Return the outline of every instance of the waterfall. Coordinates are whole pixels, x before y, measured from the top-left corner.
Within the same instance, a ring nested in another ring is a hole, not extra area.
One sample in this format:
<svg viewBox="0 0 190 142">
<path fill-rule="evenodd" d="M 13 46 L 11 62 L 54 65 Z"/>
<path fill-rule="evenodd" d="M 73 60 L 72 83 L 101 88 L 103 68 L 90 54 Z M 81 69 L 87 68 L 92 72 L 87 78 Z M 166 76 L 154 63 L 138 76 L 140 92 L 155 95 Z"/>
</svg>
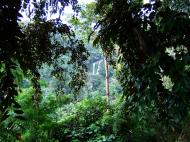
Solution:
<svg viewBox="0 0 190 142">
<path fill-rule="evenodd" d="M 100 67 L 101 64 L 103 60 L 99 60 L 101 61 L 98 61 L 98 65 L 96 74 L 99 75 Z"/>
<path fill-rule="evenodd" d="M 93 67 L 92 74 L 95 75 L 95 71 L 96 63 L 97 62 L 93 63 Z"/>
</svg>

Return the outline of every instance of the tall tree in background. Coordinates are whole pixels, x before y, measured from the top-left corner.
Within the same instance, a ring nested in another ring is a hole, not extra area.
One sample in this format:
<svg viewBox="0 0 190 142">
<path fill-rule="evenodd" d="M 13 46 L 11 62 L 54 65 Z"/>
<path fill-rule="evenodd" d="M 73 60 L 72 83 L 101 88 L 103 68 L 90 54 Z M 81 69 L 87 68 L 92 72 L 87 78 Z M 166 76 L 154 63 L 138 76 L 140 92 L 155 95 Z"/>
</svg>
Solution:
<svg viewBox="0 0 190 142">
<path fill-rule="evenodd" d="M 109 106 L 110 102 L 110 96 L 109 83 L 109 67 L 107 59 L 107 57 L 105 57 L 105 67 L 106 77 L 105 81 L 106 91 L 107 103 Z"/>
<path fill-rule="evenodd" d="M 168 124 L 180 123 L 188 113 L 190 100 L 189 96 L 190 90 L 190 75 L 188 67 L 190 63 L 189 56 L 190 35 L 189 32 L 190 29 L 189 8 L 185 5 L 179 9 L 178 4 L 172 1 L 163 1 L 165 2 L 156 1 L 143 5 L 143 1 L 139 0 L 132 1 L 120 0 L 113 0 L 109 1 L 97 0 L 97 12 L 104 17 L 98 23 L 100 29 L 99 31 L 99 35 L 96 40 L 100 42 L 104 51 L 109 53 L 113 51 L 117 44 L 120 48 L 119 50 L 120 54 L 118 61 L 119 68 L 118 69 L 120 81 L 124 90 L 124 94 L 126 97 L 128 109 L 128 113 L 138 107 L 140 103 L 144 103 L 155 106 L 155 113 L 159 116 L 158 120 L 170 120 L 165 122 Z M 173 85 L 170 89 L 166 87 L 163 81 L 163 76 L 167 76 Z M 167 53 L 168 49 L 176 55 L 172 57 L 171 52 Z M 186 1 L 186 3 L 190 3 Z"/>
</svg>

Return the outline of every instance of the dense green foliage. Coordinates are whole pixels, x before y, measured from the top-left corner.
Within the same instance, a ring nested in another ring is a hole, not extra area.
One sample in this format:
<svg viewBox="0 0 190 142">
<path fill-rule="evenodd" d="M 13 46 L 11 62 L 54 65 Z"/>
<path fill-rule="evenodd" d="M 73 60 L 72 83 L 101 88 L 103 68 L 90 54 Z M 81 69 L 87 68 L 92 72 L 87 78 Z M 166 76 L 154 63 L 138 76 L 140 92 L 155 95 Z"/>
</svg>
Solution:
<svg viewBox="0 0 190 142">
<path fill-rule="evenodd" d="M 36 90 L 34 98 L 37 102 L 40 98 L 41 93 L 40 86 L 38 82 L 40 75 L 38 72 L 38 68 L 44 63 L 56 65 L 54 74 L 59 74 L 63 71 L 61 67 L 57 66 L 56 61 L 59 56 L 67 54 L 71 57 L 70 58 L 69 63 L 74 65 L 74 67 L 76 70 L 73 74 L 73 79 L 76 81 L 71 81 L 71 86 L 78 92 L 80 88 L 84 83 L 85 77 L 86 67 L 84 62 L 87 60 L 88 54 L 85 49 L 82 41 L 76 39 L 74 34 L 66 24 L 62 23 L 62 21 L 58 19 L 56 20 L 47 20 L 46 18 L 47 16 L 45 10 L 46 5 L 44 2 L 46 1 L 36 2 L 30 3 L 30 1 L 25 1 L 23 9 L 29 5 L 34 6 L 32 22 L 28 24 L 23 28 L 19 27 L 18 21 L 22 15 L 20 13 L 21 1 L 15 1 L 17 2 L 3 0 L 0 4 L 1 9 L 1 13 L 0 17 L 1 21 L 1 47 L 0 54 L 1 61 L 0 65 L 1 73 L 0 77 L 1 79 L 0 84 L 1 82 L 1 93 L 1 121 L 5 119 L 9 116 L 8 114 L 9 110 L 8 109 L 13 103 L 15 108 L 15 114 L 20 105 L 15 101 L 14 97 L 18 95 L 19 88 L 19 84 L 14 80 L 22 79 L 20 74 L 24 74 L 27 78 L 28 77 L 32 80 L 33 86 Z M 55 36 L 56 34 L 60 34 L 62 39 L 66 44 L 61 44 L 55 40 L 53 43 L 51 38 Z M 70 3 L 76 8 L 76 1 L 60 1 L 63 7 L 63 8 Z M 49 1 L 50 6 L 57 7 L 58 1 Z M 53 11 L 54 13 L 57 11 Z"/>
<path fill-rule="evenodd" d="M 190 75 L 188 70 L 186 69 L 189 64 L 189 52 L 190 36 L 189 32 L 190 24 L 189 14 L 187 10 L 182 11 L 172 6 L 173 2 L 168 1 L 163 3 L 159 1 L 152 2 L 152 3 L 143 5 L 141 1 L 109 1 L 105 2 L 100 0 L 97 6 L 97 12 L 103 16 L 102 20 L 99 22 L 100 26 L 99 35 L 97 39 L 100 43 L 107 54 L 112 54 L 115 45 L 119 45 L 118 72 L 120 81 L 124 90 L 124 94 L 126 97 L 128 105 L 127 108 L 131 107 L 133 109 L 138 108 L 143 102 L 149 105 L 154 105 L 155 109 L 154 113 L 158 116 L 157 119 L 163 121 L 168 125 L 173 126 L 177 123 L 178 125 L 188 115 L 189 109 L 189 92 L 190 88 L 189 80 Z M 170 89 L 163 85 L 163 77 L 168 77 L 172 85 Z M 102 11 L 103 7 L 107 11 Z M 181 9 L 185 9 L 184 7 L 180 7 Z M 175 129 L 179 129 L 177 125 Z M 170 53 L 167 52 L 168 49 Z"/>
<path fill-rule="evenodd" d="M 190 2 L 186 0 L 181 1 L 177 0 L 152 0 L 148 3 L 144 4 L 142 0 L 98 0 L 89 4 L 79 6 L 76 0 L 19 0 L 15 1 L 9 0 L 1 0 L 0 5 L 0 117 L 0 141 L 15 142 L 15 141 L 34 142 L 151 142 L 188 142 L 190 138 L 189 120 L 190 116 L 190 100 L 189 96 L 190 90 L 190 52 L 189 48 L 190 42 Z M 107 101 L 105 87 L 106 74 L 105 62 L 113 66 L 109 68 L 110 101 Z M 73 6 L 74 14 L 66 20 L 62 18 L 64 8 L 69 5 Z M 26 15 L 29 21 L 21 21 L 22 15 Z M 54 19 L 50 15 L 57 13 L 58 17 Z"/>
</svg>

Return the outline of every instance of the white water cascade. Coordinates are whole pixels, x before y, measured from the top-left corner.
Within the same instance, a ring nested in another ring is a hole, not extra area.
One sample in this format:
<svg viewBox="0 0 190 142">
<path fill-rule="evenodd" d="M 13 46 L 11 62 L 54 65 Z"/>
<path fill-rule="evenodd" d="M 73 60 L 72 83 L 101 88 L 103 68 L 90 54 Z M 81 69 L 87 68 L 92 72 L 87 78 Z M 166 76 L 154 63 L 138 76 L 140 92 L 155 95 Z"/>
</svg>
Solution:
<svg viewBox="0 0 190 142">
<path fill-rule="evenodd" d="M 100 66 L 103 60 L 99 60 L 101 61 L 98 61 L 98 65 L 96 75 L 99 75 L 100 71 L 99 73 L 100 69 L 101 66 Z"/>
<path fill-rule="evenodd" d="M 95 75 L 95 71 L 96 67 L 95 69 L 96 65 L 96 61 L 95 63 L 94 61 L 93 66 L 92 74 Z"/>
<path fill-rule="evenodd" d="M 100 73 L 101 63 L 104 61 L 101 59 L 97 61 L 93 63 L 92 64 L 92 75 L 99 75 Z"/>
</svg>

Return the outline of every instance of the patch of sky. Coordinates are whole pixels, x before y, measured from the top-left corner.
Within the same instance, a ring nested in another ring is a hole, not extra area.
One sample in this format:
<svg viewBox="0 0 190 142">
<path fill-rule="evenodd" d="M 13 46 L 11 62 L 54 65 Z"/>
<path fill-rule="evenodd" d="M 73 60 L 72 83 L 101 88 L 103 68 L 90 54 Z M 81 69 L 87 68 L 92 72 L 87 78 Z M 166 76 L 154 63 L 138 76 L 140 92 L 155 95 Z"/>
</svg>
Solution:
<svg viewBox="0 0 190 142">
<path fill-rule="evenodd" d="M 56 19 L 58 18 L 62 20 L 63 21 L 67 21 L 68 17 L 72 16 L 73 14 L 74 16 L 74 10 L 73 12 L 72 7 L 70 4 L 68 7 L 67 5 L 64 9 L 63 13 L 60 14 L 59 12 L 55 13 L 52 13 L 53 9 L 53 7 L 48 7 L 50 8 L 46 9 L 47 16 L 47 20 Z M 21 9 L 20 12 L 22 14 L 22 18 L 20 18 L 21 21 L 26 23 L 31 21 L 32 17 L 34 16 L 33 13 L 34 9 L 34 5 L 32 3 L 35 1 L 31 0 L 29 5 L 28 5 L 26 9 Z M 81 5 L 87 4 L 93 2 L 95 2 L 95 0 L 78 0 L 78 4 Z M 58 8 L 61 9 L 61 4 L 62 3 L 58 2 Z M 39 2 L 39 0 L 36 1 Z"/>
</svg>

